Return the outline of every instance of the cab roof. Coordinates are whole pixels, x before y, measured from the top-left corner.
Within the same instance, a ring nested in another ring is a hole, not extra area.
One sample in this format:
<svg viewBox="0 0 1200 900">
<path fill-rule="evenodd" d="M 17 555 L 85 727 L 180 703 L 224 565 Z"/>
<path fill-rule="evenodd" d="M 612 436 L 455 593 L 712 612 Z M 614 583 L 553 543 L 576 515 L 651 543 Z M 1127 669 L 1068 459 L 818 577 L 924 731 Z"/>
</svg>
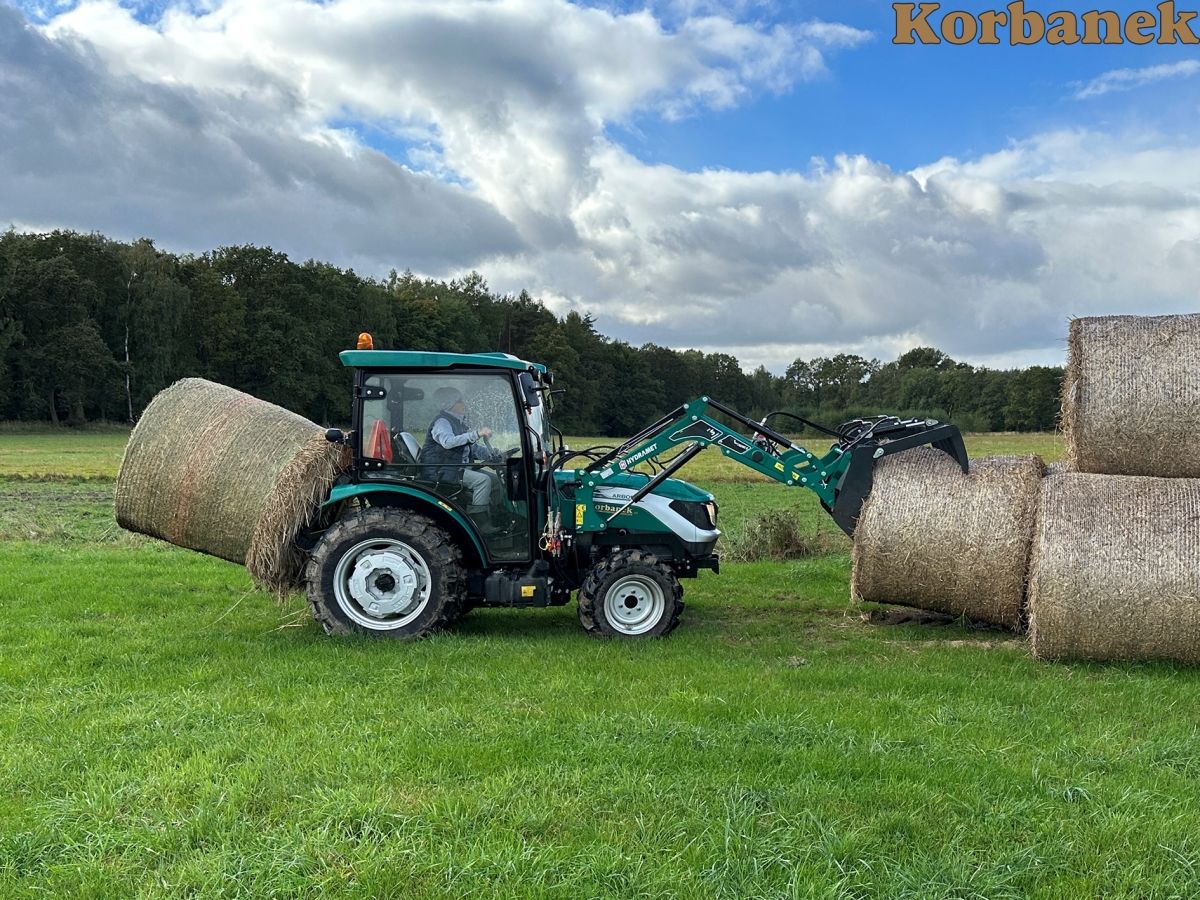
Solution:
<svg viewBox="0 0 1200 900">
<path fill-rule="evenodd" d="M 460 367 L 485 367 L 524 371 L 533 369 L 543 373 L 547 371 L 544 365 L 521 360 L 511 354 L 496 352 L 467 354 L 414 351 L 368 350 L 348 350 L 340 353 L 339 357 L 343 366 L 368 369 L 373 368 L 418 368 L 441 369 Z"/>
</svg>

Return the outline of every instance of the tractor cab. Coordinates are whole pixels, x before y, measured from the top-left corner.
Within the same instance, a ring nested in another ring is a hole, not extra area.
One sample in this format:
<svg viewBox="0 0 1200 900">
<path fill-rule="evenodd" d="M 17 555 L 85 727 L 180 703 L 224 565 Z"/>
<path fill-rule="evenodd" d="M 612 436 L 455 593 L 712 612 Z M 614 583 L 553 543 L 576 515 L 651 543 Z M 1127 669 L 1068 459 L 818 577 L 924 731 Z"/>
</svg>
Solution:
<svg viewBox="0 0 1200 900">
<path fill-rule="evenodd" d="M 432 500 L 434 515 L 464 527 L 484 565 L 526 563 L 533 561 L 540 527 L 532 492 L 543 481 L 552 441 L 546 412 L 551 378 L 544 367 L 501 353 L 464 354 L 358 350 L 341 353 L 342 364 L 355 368 L 353 429 L 349 439 L 354 460 L 347 484 L 334 488 L 334 500 L 342 492 L 369 490 L 372 504 L 412 505 L 413 501 Z"/>
</svg>

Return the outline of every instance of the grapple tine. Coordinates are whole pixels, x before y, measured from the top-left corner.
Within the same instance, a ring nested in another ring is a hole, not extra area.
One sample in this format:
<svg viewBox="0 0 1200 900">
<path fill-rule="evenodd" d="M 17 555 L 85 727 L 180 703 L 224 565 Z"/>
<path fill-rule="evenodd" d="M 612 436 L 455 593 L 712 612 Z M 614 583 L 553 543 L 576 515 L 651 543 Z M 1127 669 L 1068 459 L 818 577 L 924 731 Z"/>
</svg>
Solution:
<svg viewBox="0 0 1200 900">
<path fill-rule="evenodd" d="M 964 474 L 969 474 L 969 461 L 964 441 L 956 426 L 943 426 L 941 427 L 952 429 L 952 433 L 948 437 L 933 444 L 933 447 L 950 455 L 960 466 Z"/>
<path fill-rule="evenodd" d="M 853 537 L 857 521 L 863 504 L 871 489 L 873 482 L 874 457 L 875 445 L 860 446 L 851 451 L 851 461 L 841 480 L 834 505 L 829 511 L 836 524 L 849 536 Z"/>
</svg>

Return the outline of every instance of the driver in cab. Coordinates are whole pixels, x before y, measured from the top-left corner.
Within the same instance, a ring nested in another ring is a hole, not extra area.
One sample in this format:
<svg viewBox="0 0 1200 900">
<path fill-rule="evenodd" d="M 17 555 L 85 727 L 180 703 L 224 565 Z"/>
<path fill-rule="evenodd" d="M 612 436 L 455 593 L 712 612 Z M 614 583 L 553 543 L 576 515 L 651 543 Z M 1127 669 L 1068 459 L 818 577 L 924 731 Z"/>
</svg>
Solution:
<svg viewBox="0 0 1200 900">
<path fill-rule="evenodd" d="M 484 519 L 490 507 L 495 477 L 477 469 L 467 468 L 471 463 L 494 463 L 503 460 L 503 454 L 493 450 L 487 442 L 493 433 L 491 428 L 484 426 L 472 428 L 467 421 L 467 409 L 461 391 L 451 387 L 441 387 L 434 392 L 434 399 L 439 403 L 440 411 L 431 424 L 420 454 L 420 460 L 425 465 L 424 478 L 444 482 L 461 482 L 471 493 L 469 513 Z"/>
</svg>

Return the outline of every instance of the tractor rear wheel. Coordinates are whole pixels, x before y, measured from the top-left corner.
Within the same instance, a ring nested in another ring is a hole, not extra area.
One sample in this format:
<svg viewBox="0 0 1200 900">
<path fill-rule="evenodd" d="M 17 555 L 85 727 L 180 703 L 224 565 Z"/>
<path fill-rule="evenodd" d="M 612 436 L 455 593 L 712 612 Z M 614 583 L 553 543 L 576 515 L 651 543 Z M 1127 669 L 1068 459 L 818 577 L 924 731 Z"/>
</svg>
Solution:
<svg viewBox="0 0 1200 900">
<path fill-rule="evenodd" d="M 607 557 L 591 569 L 579 591 L 578 612 L 581 624 L 588 633 L 597 637 L 630 639 L 666 636 L 677 626 L 684 607 L 680 582 L 671 568 L 652 554 L 637 550 L 625 550 Z"/>
<path fill-rule="evenodd" d="M 429 518 L 395 507 L 375 507 L 356 510 L 330 527 L 316 546 L 305 570 L 306 593 L 313 616 L 329 634 L 362 633 L 410 640 L 444 628 L 459 617 L 466 603 L 467 582 L 461 550 L 448 533 Z"/>
</svg>

